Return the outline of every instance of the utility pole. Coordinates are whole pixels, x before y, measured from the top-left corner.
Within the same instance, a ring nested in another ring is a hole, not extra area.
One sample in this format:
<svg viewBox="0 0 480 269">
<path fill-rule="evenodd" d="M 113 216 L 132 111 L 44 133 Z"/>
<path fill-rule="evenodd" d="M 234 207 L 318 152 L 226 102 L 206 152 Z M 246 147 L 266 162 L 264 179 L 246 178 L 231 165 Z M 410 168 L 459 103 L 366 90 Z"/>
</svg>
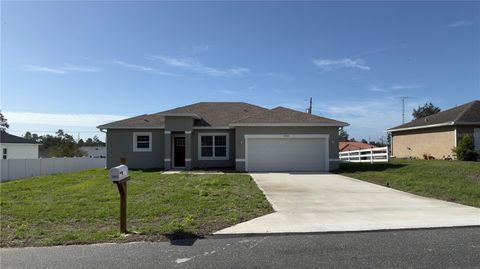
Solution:
<svg viewBox="0 0 480 269">
<path fill-rule="evenodd" d="M 310 97 L 309 102 L 309 108 L 308 106 L 307 112 L 308 114 L 312 114 L 312 97 Z"/>
</svg>

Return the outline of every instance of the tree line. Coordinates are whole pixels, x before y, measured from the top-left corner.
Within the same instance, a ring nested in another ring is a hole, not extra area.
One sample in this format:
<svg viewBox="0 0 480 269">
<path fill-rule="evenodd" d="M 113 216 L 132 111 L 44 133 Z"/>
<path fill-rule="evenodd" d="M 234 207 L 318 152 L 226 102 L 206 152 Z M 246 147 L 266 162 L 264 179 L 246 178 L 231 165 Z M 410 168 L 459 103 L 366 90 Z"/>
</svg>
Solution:
<svg viewBox="0 0 480 269">
<path fill-rule="evenodd" d="M 40 135 L 27 131 L 24 136 L 25 139 L 29 139 L 41 144 L 39 148 L 39 155 L 43 157 L 80 157 L 85 156 L 88 154 L 81 150 L 80 147 L 87 146 L 105 146 L 105 143 L 100 140 L 96 135 L 92 138 L 89 138 L 84 141 L 83 139 L 75 140 L 71 134 L 65 133 L 61 128 L 53 135 L 48 134 L 46 135 Z"/>
</svg>

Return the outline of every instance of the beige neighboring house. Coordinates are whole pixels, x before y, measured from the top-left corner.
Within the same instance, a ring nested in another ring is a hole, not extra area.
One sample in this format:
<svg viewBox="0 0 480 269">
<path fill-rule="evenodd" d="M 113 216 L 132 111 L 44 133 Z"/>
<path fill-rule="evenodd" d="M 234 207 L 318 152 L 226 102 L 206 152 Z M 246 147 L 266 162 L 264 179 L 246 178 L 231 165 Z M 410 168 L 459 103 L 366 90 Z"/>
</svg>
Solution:
<svg viewBox="0 0 480 269">
<path fill-rule="evenodd" d="M 30 140 L 17 136 L 9 134 L 3 131 L 0 131 L 0 139 L 1 159 L 38 159 L 39 155 L 39 148 L 40 144 L 34 141 Z"/>
<path fill-rule="evenodd" d="M 386 130 L 391 135 L 392 149 L 392 156 L 398 158 L 406 158 L 411 157 L 420 158 L 424 158 L 424 155 L 432 156 L 436 159 L 442 159 L 452 155 L 452 148 L 456 147 L 459 140 L 468 134 L 474 136 L 475 146 L 475 150 L 480 153 L 480 101 L 476 100 L 441 112 L 436 114 L 415 120 L 411 122 Z"/>
</svg>

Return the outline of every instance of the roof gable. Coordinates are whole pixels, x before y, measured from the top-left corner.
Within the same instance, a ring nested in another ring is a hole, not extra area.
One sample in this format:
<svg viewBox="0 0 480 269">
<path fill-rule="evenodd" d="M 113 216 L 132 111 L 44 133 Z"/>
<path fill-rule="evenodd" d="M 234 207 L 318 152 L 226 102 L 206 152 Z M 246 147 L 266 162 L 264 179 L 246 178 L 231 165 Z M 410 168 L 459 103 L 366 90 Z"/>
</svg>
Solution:
<svg viewBox="0 0 480 269">
<path fill-rule="evenodd" d="M 480 123 L 480 101 L 476 100 L 432 115 L 426 117 L 420 118 L 404 124 L 388 129 L 390 131 L 394 131 L 399 129 L 416 128 L 425 128 L 443 125 L 467 124 L 472 123 Z"/>
<path fill-rule="evenodd" d="M 255 115 L 238 120 L 230 125 L 260 124 L 322 124 L 336 126 L 344 126 L 348 125 L 347 123 L 338 121 L 331 119 L 311 114 L 306 113 L 283 107 L 280 106 L 273 109 L 264 111 Z"/>
</svg>

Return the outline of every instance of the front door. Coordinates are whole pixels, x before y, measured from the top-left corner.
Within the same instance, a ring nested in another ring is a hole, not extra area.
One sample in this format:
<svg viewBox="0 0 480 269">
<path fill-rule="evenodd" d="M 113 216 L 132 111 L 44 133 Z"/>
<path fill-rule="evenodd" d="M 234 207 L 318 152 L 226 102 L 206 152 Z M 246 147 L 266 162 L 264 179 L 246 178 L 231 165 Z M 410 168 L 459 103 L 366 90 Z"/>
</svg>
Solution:
<svg viewBox="0 0 480 269">
<path fill-rule="evenodd" d="M 185 137 L 174 137 L 174 167 L 185 167 Z"/>
</svg>

